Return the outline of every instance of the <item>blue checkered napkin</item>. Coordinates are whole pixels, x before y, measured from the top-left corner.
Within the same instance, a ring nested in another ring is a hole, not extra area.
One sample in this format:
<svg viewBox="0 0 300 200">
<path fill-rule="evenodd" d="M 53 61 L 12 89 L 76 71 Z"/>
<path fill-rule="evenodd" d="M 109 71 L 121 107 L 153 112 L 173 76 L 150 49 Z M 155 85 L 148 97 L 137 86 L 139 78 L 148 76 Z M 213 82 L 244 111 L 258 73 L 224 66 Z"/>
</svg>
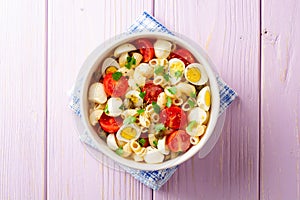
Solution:
<svg viewBox="0 0 300 200">
<path fill-rule="evenodd" d="M 146 12 L 142 12 L 144 13 L 139 17 L 137 19 L 129 28 L 127 31 L 130 33 L 145 32 L 145 31 L 154 32 L 162 32 L 170 34 L 174 34 L 170 31 L 164 26 L 159 22 L 151 15 Z"/>
<path fill-rule="evenodd" d="M 157 191 L 164 183 L 166 183 L 176 170 L 178 166 L 171 168 L 161 170 L 151 171 L 144 171 L 131 168 L 123 166 L 120 166 L 123 168 L 135 178 L 147 186 Z M 160 23 L 152 16 L 145 12 L 130 26 L 128 33 L 133 33 L 146 31 L 155 32 L 163 32 L 167 33 L 172 34 L 169 30 Z M 237 96 L 236 92 L 235 92 L 219 77 L 217 77 L 217 81 L 219 86 L 220 94 L 220 110 L 219 115 L 221 115 Z M 81 117 L 80 107 L 79 103 L 80 103 L 79 95 L 80 97 L 80 87 L 82 84 L 83 74 L 77 78 L 75 85 L 72 91 L 71 97 L 71 101 L 69 107 L 75 114 Z M 92 140 L 84 130 L 80 135 L 80 139 L 87 144 L 93 148 L 97 149 Z"/>
</svg>

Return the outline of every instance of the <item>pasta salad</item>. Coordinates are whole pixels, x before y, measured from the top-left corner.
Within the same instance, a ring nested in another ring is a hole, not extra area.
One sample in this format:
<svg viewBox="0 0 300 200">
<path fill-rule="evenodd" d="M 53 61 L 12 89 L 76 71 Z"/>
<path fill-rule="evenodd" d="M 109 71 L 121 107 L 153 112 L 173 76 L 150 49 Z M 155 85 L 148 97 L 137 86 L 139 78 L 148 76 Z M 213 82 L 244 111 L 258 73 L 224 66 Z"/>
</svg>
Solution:
<svg viewBox="0 0 300 200">
<path fill-rule="evenodd" d="M 121 156 L 138 162 L 157 163 L 172 159 L 189 150 L 193 145 L 197 145 L 205 132 L 209 117 L 211 101 L 211 95 L 208 77 L 204 67 L 189 51 L 170 41 L 159 39 L 141 38 L 129 43 L 125 43 L 115 48 L 111 55 L 104 60 L 99 67 L 100 79 L 93 81 L 89 87 L 88 95 L 89 105 L 89 120 L 91 125 L 95 127 L 99 136 L 106 141 L 108 147 Z"/>
</svg>

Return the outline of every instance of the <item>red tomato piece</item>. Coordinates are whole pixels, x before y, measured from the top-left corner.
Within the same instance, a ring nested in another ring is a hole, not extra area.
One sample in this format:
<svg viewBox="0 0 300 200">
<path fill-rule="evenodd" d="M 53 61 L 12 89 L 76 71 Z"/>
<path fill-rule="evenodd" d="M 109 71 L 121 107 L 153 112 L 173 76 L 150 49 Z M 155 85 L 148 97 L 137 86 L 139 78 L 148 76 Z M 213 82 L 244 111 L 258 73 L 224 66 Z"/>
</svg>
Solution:
<svg viewBox="0 0 300 200">
<path fill-rule="evenodd" d="M 143 56 L 143 62 L 149 62 L 154 56 L 154 49 L 152 44 L 150 40 L 146 39 L 137 39 L 135 43 L 140 52 Z"/>
<path fill-rule="evenodd" d="M 170 128 L 175 129 L 185 128 L 185 127 L 187 123 L 187 118 L 185 113 L 180 107 L 174 106 L 169 107 L 171 108 L 166 108 L 161 111 L 160 116 L 160 121 L 166 126 Z"/>
<path fill-rule="evenodd" d="M 195 58 L 193 56 L 188 50 L 184 49 L 177 49 L 171 53 L 169 57 L 169 59 L 173 58 L 177 58 L 181 60 L 185 63 L 186 66 L 190 64 L 195 62 Z"/>
<path fill-rule="evenodd" d="M 190 146 L 190 136 L 183 130 L 177 130 L 168 136 L 167 139 L 166 144 L 167 144 L 169 149 L 173 152 L 184 152 L 188 150 Z"/>
<path fill-rule="evenodd" d="M 103 78 L 104 89 L 107 95 L 110 96 L 115 97 L 119 97 L 124 96 L 129 86 L 128 84 L 128 80 L 123 76 L 117 81 L 113 79 L 112 74 L 113 73 L 108 73 L 110 74 L 105 75 L 104 80 Z"/>
<path fill-rule="evenodd" d="M 100 118 L 99 121 L 99 123 L 102 129 L 107 132 L 110 133 L 116 133 L 122 125 L 122 123 L 123 121 L 121 117 L 115 117 L 117 118 L 108 116 L 107 115 L 103 113 Z"/>
<path fill-rule="evenodd" d="M 147 82 L 149 83 L 146 83 L 142 90 L 142 92 L 146 92 L 144 99 L 145 100 L 147 104 L 149 104 L 153 102 L 156 102 L 159 94 L 164 91 L 162 87 L 158 85 L 155 85 L 151 82 Z"/>
</svg>

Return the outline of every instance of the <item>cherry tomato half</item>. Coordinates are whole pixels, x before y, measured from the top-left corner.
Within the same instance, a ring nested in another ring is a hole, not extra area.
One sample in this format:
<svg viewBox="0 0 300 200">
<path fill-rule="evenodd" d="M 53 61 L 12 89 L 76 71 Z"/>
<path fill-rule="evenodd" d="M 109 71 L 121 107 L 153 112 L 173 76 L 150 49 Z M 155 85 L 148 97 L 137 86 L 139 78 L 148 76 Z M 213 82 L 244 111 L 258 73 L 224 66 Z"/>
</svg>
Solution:
<svg viewBox="0 0 300 200">
<path fill-rule="evenodd" d="M 190 146 L 190 136 L 183 130 L 178 130 L 174 132 L 167 137 L 166 144 L 167 144 L 169 149 L 173 152 L 184 152 L 188 150 Z"/>
<path fill-rule="evenodd" d="M 135 43 L 140 52 L 143 56 L 143 62 L 149 62 L 154 56 L 154 49 L 152 44 L 150 40 L 146 39 L 137 39 Z"/>
<path fill-rule="evenodd" d="M 145 100 L 147 104 L 149 104 L 153 102 L 156 102 L 159 94 L 164 91 L 162 87 L 158 85 L 155 85 L 151 82 L 147 82 L 149 83 L 146 83 L 142 90 L 142 92 L 146 92 L 144 99 Z"/>
<path fill-rule="evenodd" d="M 123 121 L 121 117 L 113 117 L 107 116 L 107 115 L 103 113 L 100 118 L 99 121 L 99 123 L 102 129 L 107 132 L 110 133 L 116 133 L 122 125 L 122 123 Z"/>
<path fill-rule="evenodd" d="M 184 49 L 177 49 L 170 54 L 169 59 L 173 58 L 177 58 L 181 60 L 185 63 L 186 66 L 190 64 L 195 62 L 195 60 L 193 56 L 188 50 Z"/>
<path fill-rule="evenodd" d="M 110 74 L 106 74 L 103 80 L 104 88 L 105 91 L 108 96 L 116 97 L 120 97 L 124 95 L 125 95 L 126 92 L 128 88 L 128 80 L 123 76 L 117 81 L 113 79 L 112 74 L 113 73 L 108 73 Z"/>
<path fill-rule="evenodd" d="M 166 108 L 160 112 L 160 121 L 166 126 L 170 128 L 175 129 L 185 128 L 185 127 L 187 123 L 187 118 L 185 113 L 180 107 L 174 106 L 169 107 L 171 108 Z"/>
</svg>

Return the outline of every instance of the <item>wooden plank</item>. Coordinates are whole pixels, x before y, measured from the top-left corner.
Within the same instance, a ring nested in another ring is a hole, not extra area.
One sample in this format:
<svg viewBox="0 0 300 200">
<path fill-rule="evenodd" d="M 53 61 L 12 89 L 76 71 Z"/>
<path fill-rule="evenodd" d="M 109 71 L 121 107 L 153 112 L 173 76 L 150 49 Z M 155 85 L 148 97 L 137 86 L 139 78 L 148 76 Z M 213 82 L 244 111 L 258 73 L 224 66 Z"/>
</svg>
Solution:
<svg viewBox="0 0 300 200">
<path fill-rule="evenodd" d="M 291 0 L 282 2 L 278 1 L 264 0 L 262 4 L 263 8 L 262 19 L 262 121 L 261 144 L 261 199 L 300 199 L 300 129 L 300 84 L 299 80 L 300 74 L 300 70 L 299 66 L 300 60 L 299 54 L 300 50 L 299 44 L 300 26 L 299 14 L 300 10 L 300 2 Z"/>
<path fill-rule="evenodd" d="M 0 128 L 0 199 L 43 199 L 44 195 L 44 147 L 45 103 L 45 68 L 45 1 L 34 1 L 26 0 L 22 1 L 12 0 L 2 0 L 0 3 L 0 22 L 1 26 L 0 37 L 0 67 L 1 71 L 0 76 L 0 119 L 1 123 Z"/>
<path fill-rule="evenodd" d="M 211 58 L 216 65 L 216 69 L 224 80 L 238 92 L 240 99 L 232 104 L 227 113 L 227 117 L 222 135 L 212 152 L 205 159 L 199 159 L 197 156 L 185 163 L 181 165 L 179 169 L 166 185 L 159 191 L 154 193 L 154 199 L 258 199 L 258 189 L 259 181 L 258 174 L 259 154 L 259 86 L 260 79 L 259 62 L 259 50 L 260 46 L 259 30 L 260 2 L 251 0 L 241 1 L 236 0 L 224 1 L 170 1 L 157 0 L 155 3 L 155 17 L 172 30 L 185 35 L 192 39 L 205 48 Z"/>
<path fill-rule="evenodd" d="M 48 120 L 47 124 L 48 130 L 48 199 L 93 199 L 97 198 L 104 199 L 152 199 L 152 191 L 127 174 L 110 168 L 96 161 L 85 149 L 78 139 L 71 111 L 67 109 L 68 99 L 67 93 L 71 88 L 77 74 L 82 64 L 90 52 L 106 39 L 107 39 L 126 30 L 135 19 L 145 10 L 152 13 L 152 1 L 116 1 L 104 0 L 100 1 L 68 0 L 64 1 L 56 0 L 49 0 L 49 51 L 48 74 Z"/>
</svg>

